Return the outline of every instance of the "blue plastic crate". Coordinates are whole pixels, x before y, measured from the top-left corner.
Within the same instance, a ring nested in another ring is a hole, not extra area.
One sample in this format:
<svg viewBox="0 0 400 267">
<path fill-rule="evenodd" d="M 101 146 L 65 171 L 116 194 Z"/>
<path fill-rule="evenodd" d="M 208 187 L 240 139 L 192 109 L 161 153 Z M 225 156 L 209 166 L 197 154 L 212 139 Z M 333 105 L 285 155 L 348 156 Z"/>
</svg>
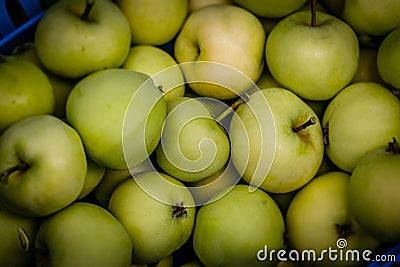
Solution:
<svg viewBox="0 0 400 267">
<path fill-rule="evenodd" d="M 28 18 L 29 19 L 20 26 L 16 26 L 9 14 L 11 10 L 8 10 L 6 0 L 0 0 L 0 34 L 2 38 L 0 40 L 0 54 L 7 54 L 11 53 L 15 46 L 29 40 L 32 40 L 34 32 L 34 29 L 36 24 L 42 16 L 44 12 L 43 8 L 38 0 L 10 0 L 13 1 L 18 1 L 23 10 Z"/>
</svg>

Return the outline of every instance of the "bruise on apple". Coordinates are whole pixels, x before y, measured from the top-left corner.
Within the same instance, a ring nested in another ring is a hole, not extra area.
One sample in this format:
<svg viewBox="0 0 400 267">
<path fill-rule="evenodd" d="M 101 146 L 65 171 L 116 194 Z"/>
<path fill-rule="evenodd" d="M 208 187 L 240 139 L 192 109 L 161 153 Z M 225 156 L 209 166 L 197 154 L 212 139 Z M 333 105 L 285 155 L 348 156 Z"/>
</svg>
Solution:
<svg viewBox="0 0 400 267">
<path fill-rule="evenodd" d="M 183 202 L 180 202 L 178 203 L 172 207 L 172 217 L 176 217 L 177 218 L 182 216 L 183 214 L 187 218 L 188 213 L 187 210 L 187 206 L 186 208 L 183 204 Z"/>
<path fill-rule="evenodd" d="M 326 145 L 330 144 L 329 143 L 329 122 L 327 122 L 325 126 L 323 128 L 323 143 Z"/>
<path fill-rule="evenodd" d="M 394 154 L 392 155 L 400 154 L 400 146 L 395 137 L 392 137 L 393 141 L 388 143 L 388 149 L 387 147 L 386 152 L 390 152 Z"/>
</svg>

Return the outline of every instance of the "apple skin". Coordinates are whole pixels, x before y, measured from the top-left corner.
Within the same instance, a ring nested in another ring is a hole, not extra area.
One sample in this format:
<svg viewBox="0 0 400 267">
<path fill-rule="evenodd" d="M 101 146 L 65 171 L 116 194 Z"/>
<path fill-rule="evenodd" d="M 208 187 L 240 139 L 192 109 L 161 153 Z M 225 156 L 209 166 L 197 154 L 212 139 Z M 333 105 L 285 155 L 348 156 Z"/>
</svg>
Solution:
<svg viewBox="0 0 400 267">
<path fill-rule="evenodd" d="M 382 83 L 382 79 L 378 71 L 377 60 L 378 48 L 372 47 L 360 46 L 360 51 L 358 68 L 356 73 L 351 83 L 362 82 L 373 82 Z"/>
<path fill-rule="evenodd" d="M 107 0 L 96 0 L 89 14 L 89 18 L 85 20 L 81 18 L 88 1 L 82 0 L 61 0 L 53 4 L 45 13 L 38 23 L 35 33 L 34 41 L 39 59 L 48 70 L 60 76 L 68 78 L 80 78 L 95 71 L 107 68 L 115 68 L 121 66 L 128 54 L 131 42 L 129 23 L 126 17 L 114 2 Z"/>
<path fill-rule="evenodd" d="M 327 107 L 323 116 L 322 124 L 326 131 L 325 138 L 326 143 L 325 148 L 326 153 L 332 162 L 343 171 L 352 172 L 355 166 L 364 155 L 368 152 L 387 143 L 387 137 L 393 136 L 400 139 L 400 100 L 387 88 L 381 84 L 372 82 L 360 82 L 349 85 L 331 100 Z"/>
<path fill-rule="evenodd" d="M 129 22 L 131 32 L 132 44 L 162 45 L 172 40 L 179 31 L 188 13 L 188 0 L 171 0 L 167 1 L 161 0 L 115 0 L 116 3 L 124 13 Z"/>
<path fill-rule="evenodd" d="M 220 124 L 215 121 L 206 105 L 195 98 L 180 97 L 167 102 L 167 116 L 163 126 L 161 139 L 155 151 L 158 165 L 168 174 L 184 182 L 195 182 L 213 175 L 225 166 L 230 156 L 230 145 L 228 136 Z"/>
<path fill-rule="evenodd" d="M 71 91 L 66 106 L 66 114 L 68 122 L 77 130 L 81 137 L 87 154 L 92 159 L 109 169 L 122 170 L 139 164 L 147 158 L 155 148 L 160 138 L 162 125 L 166 115 L 166 104 L 161 92 L 155 87 L 148 75 L 138 72 L 125 69 L 106 69 L 91 74 L 80 80 Z"/>
<path fill-rule="evenodd" d="M 0 101 L 0 133 L 17 121 L 34 115 L 53 114 L 55 107 L 55 98 L 52 86 L 48 78 L 44 72 L 34 64 L 14 56 L 0 56 L 0 84 L 1 82 L 0 92 L 1 96 Z"/>
<path fill-rule="evenodd" d="M 105 209 L 94 204 L 83 202 L 75 202 L 64 209 L 44 219 L 39 228 L 35 241 L 35 247 L 48 250 L 48 255 L 36 254 L 36 260 L 37 266 L 50 267 L 87 267 L 92 266 L 94 267 L 101 266 L 126 267 L 130 265 L 132 254 L 132 245 L 128 233 L 121 223 L 109 212 Z"/>
<path fill-rule="evenodd" d="M 67 206 L 77 199 L 83 187 L 87 171 L 86 157 L 83 145 L 79 135 L 74 129 L 60 119 L 50 115 L 37 115 L 22 120 L 9 127 L 0 137 L 0 173 L 22 163 L 29 164 L 27 169 L 12 172 L 4 183 L 0 184 L 0 200 L 9 208 L 20 215 L 36 217 L 49 215 Z"/>
<path fill-rule="evenodd" d="M 252 85 L 251 81 L 256 82 L 259 78 L 263 70 L 264 60 L 265 32 L 263 26 L 256 16 L 241 7 L 230 5 L 210 5 L 200 9 L 189 15 L 176 38 L 174 46 L 174 54 L 178 63 L 193 62 L 200 64 L 193 64 L 188 67 L 183 69 L 184 76 L 190 87 L 195 93 L 201 96 L 211 97 L 223 100 L 232 99 L 243 93 Z M 202 61 L 212 62 L 227 65 L 227 70 L 215 69 L 219 66 L 201 64 Z M 235 69 L 238 73 L 232 73 L 233 77 L 228 74 L 228 67 Z M 224 85 L 210 83 L 224 78 Z M 243 79 L 244 74 L 249 79 Z"/>
<path fill-rule="evenodd" d="M 194 225 L 196 210 L 194 200 L 188 189 L 180 182 L 176 179 L 163 173 L 153 171 L 140 173 L 134 176 L 134 179 L 129 179 L 119 184 L 112 194 L 109 203 L 108 209 L 124 226 L 127 230 L 131 238 L 133 246 L 133 252 L 132 263 L 147 264 L 156 262 L 168 256 L 178 249 L 189 239 Z M 174 216 L 174 209 L 173 205 L 181 205 L 185 208 L 186 214 L 182 213 Z M 169 188 L 165 187 L 164 181 L 174 184 Z M 151 189 L 153 191 L 144 191 L 143 184 Z"/>
<path fill-rule="evenodd" d="M 310 181 L 317 172 L 323 158 L 324 148 L 321 125 L 315 112 L 302 100 L 289 90 L 282 88 L 270 88 L 261 90 L 250 95 L 249 100 L 236 109 L 236 115 L 232 119 L 229 132 L 231 138 L 232 152 L 232 160 L 235 166 L 245 181 L 255 186 L 254 180 L 259 181 L 261 178 L 260 188 L 271 193 L 286 193 L 298 189 Z M 256 115 L 261 116 L 262 112 L 268 111 L 268 104 L 273 118 L 265 124 L 257 121 Z M 316 123 L 296 133 L 292 129 L 304 123 L 312 117 L 316 118 Z M 270 170 L 265 169 L 266 164 L 259 164 L 259 161 L 271 164 Z M 262 97 L 269 103 L 257 103 Z M 287 162 L 291 162 L 292 168 L 288 168 Z M 272 157 L 264 158 L 271 154 Z"/>
<path fill-rule="evenodd" d="M 347 246 L 342 248 L 343 252 L 347 250 L 357 249 L 360 253 L 365 249 L 375 250 L 382 243 L 367 233 L 354 219 L 351 212 L 348 207 L 350 201 L 347 194 L 348 190 L 350 175 L 341 171 L 336 172 L 329 172 L 316 177 L 296 194 L 289 205 L 286 216 L 287 236 L 289 243 L 289 247 L 298 251 L 311 250 L 315 251 L 317 259 L 321 255 L 322 251 L 329 248 L 338 249 L 337 242 L 339 238 L 345 238 L 347 242 Z M 353 265 L 358 262 L 348 261 L 330 261 L 326 253 L 323 261 L 306 261 L 306 266 L 346 266 Z M 344 228 L 350 226 L 349 232 Z M 345 230 L 341 233 L 340 227 Z"/>
<path fill-rule="evenodd" d="M 257 259 L 257 252 L 267 244 L 269 250 L 274 249 L 284 249 L 284 237 L 285 227 L 283 217 L 279 208 L 272 198 L 266 193 L 259 189 L 249 193 L 249 186 L 245 185 L 236 185 L 227 193 L 221 197 L 217 196 L 215 201 L 200 207 L 196 218 L 196 222 L 193 234 L 193 246 L 197 256 L 205 266 L 275 266 L 277 262 L 273 261 L 268 261 L 264 262 Z"/>
<path fill-rule="evenodd" d="M 0 245 L 0 266 L 24 267 L 29 266 L 33 266 L 35 259 L 33 253 L 28 253 L 21 247 L 21 243 L 18 234 L 17 229 L 22 228 L 29 237 L 34 238 L 36 234 L 40 224 L 41 220 L 37 218 L 32 218 L 19 215 L 14 212 L 10 210 L 1 203 L 0 204 L 0 238 L 2 241 Z"/>
<path fill-rule="evenodd" d="M 77 199 L 78 200 L 82 199 L 93 191 L 101 181 L 105 173 L 106 169 L 105 167 L 97 163 L 88 157 L 86 157 L 87 161 L 87 171 L 83 187 Z"/>
<path fill-rule="evenodd" d="M 296 11 L 304 5 L 306 4 L 307 0 L 249 0 L 233 0 L 234 3 L 252 12 L 258 16 L 262 17 L 273 18 L 281 18 L 286 16 Z"/>
<path fill-rule="evenodd" d="M 311 11 L 299 11 L 282 19 L 271 31 L 267 39 L 265 50 L 265 55 L 268 67 L 272 75 L 282 86 L 291 90 L 302 98 L 309 100 L 327 100 L 331 98 L 347 85 L 350 83 L 357 70 L 359 58 L 359 46 L 356 34 L 347 24 L 335 17 L 326 13 L 316 11 L 316 27 L 311 26 Z"/>
<path fill-rule="evenodd" d="M 400 59 L 400 50 L 398 44 L 400 41 L 400 28 L 397 28 L 388 34 L 384 39 L 380 45 L 378 49 L 376 61 L 377 67 L 379 74 L 384 82 L 392 89 L 399 90 L 400 88 L 399 67 L 398 63 Z"/>
<path fill-rule="evenodd" d="M 342 13 L 341 14 L 341 18 L 353 28 L 359 35 L 380 36 L 384 36 L 396 28 L 400 26 L 400 18 L 398 15 L 400 11 L 400 4 L 398 1 L 384 0 L 377 2 L 373 0 L 345 0 Z"/>
<path fill-rule="evenodd" d="M 214 4 L 233 4 L 233 0 L 188 0 L 188 6 L 189 14 L 203 7 Z"/>
<path fill-rule="evenodd" d="M 396 152 L 391 151 L 387 151 L 388 146 L 382 146 L 366 154 L 359 162 L 354 169 L 351 175 L 349 185 L 349 202 L 350 208 L 355 218 L 362 228 L 369 232 L 377 239 L 389 244 L 395 243 L 400 241 L 400 210 L 399 206 L 394 204 L 400 202 L 400 197 L 398 190 L 400 183 L 400 150 L 398 146 Z"/>
<path fill-rule="evenodd" d="M 121 170 L 106 169 L 105 173 L 97 187 L 93 190 L 93 194 L 101 206 L 107 207 L 111 196 L 116 187 L 122 182 L 130 178 L 134 175 L 143 172 L 150 171 L 154 171 L 154 166 L 150 160 L 146 160 L 135 167 L 129 169 Z"/>
<path fill-rule="evenodd" d="M 182 71 L 177 65 L 177 63 L 173 57 L 161 48 L 151 45 L 133 45 L 122 67 L 123 68 L 144 73 L 152 77 L 156 86 L 161 86 L 161 89 L 164 93 L 164 99 L 167 101 L 175 98 L 184 96 L 185 92 L 185 83 Z"/>
<path fill-rule="evenodd" d="M 26 42 L 16 47 L 13 51 L 12 55 L 17 57 L 28 61 L 38 66 L 47 76 L 52 86 L 54 92 L 55 100 L 55 105 L 53 114 L 59 118 L 65 118 L 65 105 L 69 94 L 73 87 L 77 83 L 78 79 L 71 79 L 65 78 L 55 74 L 47 69 L 43 65 L 38 58 L 35 46 L 33 42 Z"/>
</svg>

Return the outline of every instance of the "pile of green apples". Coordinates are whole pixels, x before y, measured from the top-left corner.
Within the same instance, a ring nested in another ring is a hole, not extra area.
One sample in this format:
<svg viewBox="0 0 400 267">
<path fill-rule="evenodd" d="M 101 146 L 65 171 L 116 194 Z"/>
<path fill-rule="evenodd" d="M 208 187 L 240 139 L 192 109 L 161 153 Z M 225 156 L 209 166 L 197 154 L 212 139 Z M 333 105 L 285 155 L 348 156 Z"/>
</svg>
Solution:
<svg viewBox="0 0 400 267">
<path fill-rule="evenodd" d="M 200 266 L 366 266 L 378 254 L 400 242 L 400 1 L 396 0 L 168 0 L 58 0 L 48 8 L 36 26 L 34 38 L 16 47 L 12 53 L 0 57 L 0 266 L 69 267 Z M 329 249 L 354 252 L 371 251 L 368 258 L 354 258 L 347 260 L 296 258 L 303 251 L 313 250 L 318 258 Z"/>
</svg>

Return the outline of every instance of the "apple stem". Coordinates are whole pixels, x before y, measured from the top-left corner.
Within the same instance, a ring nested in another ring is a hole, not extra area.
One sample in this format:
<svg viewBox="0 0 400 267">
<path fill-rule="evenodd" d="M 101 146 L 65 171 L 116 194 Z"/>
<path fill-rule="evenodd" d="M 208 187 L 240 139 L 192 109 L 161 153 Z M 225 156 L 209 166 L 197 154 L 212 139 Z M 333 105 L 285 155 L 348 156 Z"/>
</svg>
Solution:
<svg viewBox="0 0 400 267">
<path fill-rule="evenodd" d="M 88 1 L 90 0 L 86 0 L 86 4 L 85 9 L 82 15 L 80 16 L 82 20 L 87 21 L 89 21 L 89 16 L 92 9 L 95 3 L 95 0 L 94 0 L 91 2 Z"/>
<path fill-rule="evenodd" d="M 249 96 L 246 92 L 244 95 L 235 101 L 232 105 L 219 115 L 216 119 L 217 122 L 220 122 L 228 116 L 234 111 L 242 104 L 247 102 L 249 100 Z"/>
<path fill-rule="evenodd" d="M 316 5 L 316 0 L 311 0 L 310 4 L 311 8 L 311 27 L 315 27 L 317 26 L 316 23 L 316 12 L 317 14 Z"/>
<path fill-rule="evenodd" d="M 49 254 L 48 250 L 34 247 L 31 243 L 29 237 L 24 229 L 20 227 L 17 228 L 18 235 L 20 242 L 21 247 L 27 252 L 30 253 L 40 254 L 44 255 L 48 255 Z"/>
<path fill-rule="evenodd" d="M 387 147 L 386 152 L 390 152 L 394 154 L 394 155 L 399 154 L 400 154 L 400 146 L 395 137 L 392 137 L 393 141 L 388 143 L 388 149 Z"/>
<path fill-rule="evenodd" d="M 341 224 L 335 224 L 336 229 L 339 236 L 339 238 L 345 238 L 352 234 L 353 234 L 352 226 L 351 223 L 346 223 L 348 224 L 339 225 Z"/>
<path fill-rule="evenodd" d="M 292 129 L 296 133 L 308 127 L 308 126 L 315 125 L 317 122 L 317 118 L 314 116 L 311 117 L 311 118 L 304 123 Z"/>
<path fill-rule="evenodd" d="M 0 184 L 7 184 L 8 182 L 8 177 L 13 173 L 17 171 L 26 171 L 29 167 L 30 166 L 26 163 L 20 163 L 20 164 L 13 166 L 5 170 L 1 173 L 0 174 Z"/>
</svg>

